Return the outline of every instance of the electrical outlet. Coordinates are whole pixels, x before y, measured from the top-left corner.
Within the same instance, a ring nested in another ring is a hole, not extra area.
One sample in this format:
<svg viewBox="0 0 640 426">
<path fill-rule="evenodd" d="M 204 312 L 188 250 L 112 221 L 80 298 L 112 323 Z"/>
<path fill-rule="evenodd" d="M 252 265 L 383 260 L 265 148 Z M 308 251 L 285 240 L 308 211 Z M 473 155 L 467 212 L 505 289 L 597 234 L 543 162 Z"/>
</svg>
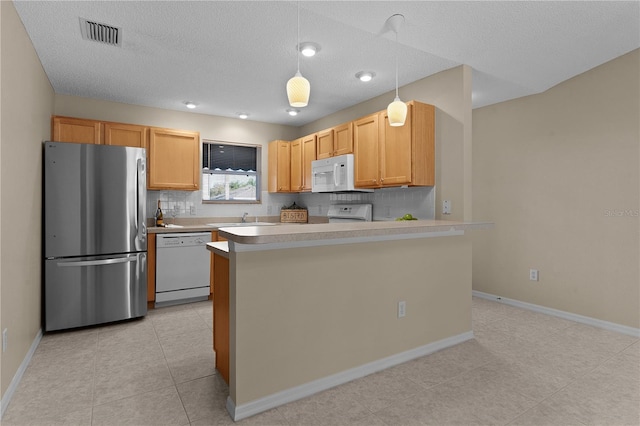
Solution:
<svg viewBox="0 0 640 426">
<path fill-rule="evenodd" d="M 8 329 L 5 328 L 2 333 L 2 352 L 4 352 L 7 350 L 8 342 Z"/>
<path fill-rule="evenodd" d="M 529 279 L 532 281 L 538 281 L 539 276 L 538 274 L 538 270 L 536 269 L 530 269 L 530 274 Z"/>
<path fill-rule="evenodd" d="M 405 317 L 406 313 L 406 303 L 405 301 L 402 301 L 398 302 L 398 318 L 402 318 Z"/>
<path fill-rule="evenodd" d="M 385 213 L 385 217 L 387 218 L 391 218 L 391 206 L 387 205 L 384 208 Z"/>
<path fill-rule="evenodd" d="M 190 208 L 190 215 L 196 215 L 196 207 L 195 205 L 191 205 Z"/>
<path fill-rule="evenodd" d="M 446 214 L 447 215 L 451 214 L 451 201 L 449 200 L 445 200 L 444 199 L 443 204 L 442 214 Z"/>
<path fill-rule="evenodd" d="M 269 205 L 267 207 L 267 213 L 269 216 L 272 212 L 272 207 L 273 206 Z"/>
</svg>

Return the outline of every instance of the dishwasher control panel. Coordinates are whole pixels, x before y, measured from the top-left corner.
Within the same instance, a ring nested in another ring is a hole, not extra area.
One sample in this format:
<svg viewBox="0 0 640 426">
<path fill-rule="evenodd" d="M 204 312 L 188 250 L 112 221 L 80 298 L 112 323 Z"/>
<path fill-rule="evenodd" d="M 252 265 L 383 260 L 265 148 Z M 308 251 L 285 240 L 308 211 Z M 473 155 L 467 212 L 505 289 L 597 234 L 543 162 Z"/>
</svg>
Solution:
<svg viewBox="0 0 640 426">
<path fill-rule="evenodd" d="M 156 243 L 157 248 L 165 248 L 186 246 L 205 245 L 206 243 L 211 241 L 211 232 L 198 232 L 196 233 L 181 233 L 161 234 L 157 236 Z"/>
</svg>

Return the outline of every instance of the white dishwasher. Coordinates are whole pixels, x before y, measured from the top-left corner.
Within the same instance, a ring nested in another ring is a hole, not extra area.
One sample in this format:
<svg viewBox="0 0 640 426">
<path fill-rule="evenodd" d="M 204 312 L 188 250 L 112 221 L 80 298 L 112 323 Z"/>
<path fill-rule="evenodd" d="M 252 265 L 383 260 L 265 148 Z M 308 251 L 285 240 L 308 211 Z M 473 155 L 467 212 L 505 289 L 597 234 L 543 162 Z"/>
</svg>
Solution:
<svg viewBox="0 0 640 426">
<path fill-rule="evenodd" d="M 195 232 L 193 233 L 178 233 L 158 234 L 156 240 L 156 293 L 155 306 L 162 306 L 191 302 L 199 300 L 206 300 L 210 293 L 210 253 L 206 248 L 206 244 L 211 241 L 211 232 Z"/>
</svg>

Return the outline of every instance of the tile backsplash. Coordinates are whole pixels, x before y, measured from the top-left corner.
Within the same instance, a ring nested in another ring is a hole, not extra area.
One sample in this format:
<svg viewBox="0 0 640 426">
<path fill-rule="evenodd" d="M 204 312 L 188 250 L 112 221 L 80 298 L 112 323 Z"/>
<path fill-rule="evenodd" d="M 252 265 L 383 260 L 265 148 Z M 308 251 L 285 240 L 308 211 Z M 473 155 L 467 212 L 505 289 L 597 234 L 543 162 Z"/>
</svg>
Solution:
<svg viewBox="0 0 640 426">
<path fill-rule="evenodd" d="M 165 220 L 169 221 L 173 218 L 198 217 L 242 217 L 243 213 L 247 212 L 249 216 L 278 216 L 281 208 L 294 202 L 307 208 L 310 216 L 326 216 L 330 204 L 367 203 L 373 204 L 373 220 L 391 220 L 408 213 L 420 219 L 435 219 L 435 187 L 410 187 L 408 188 L 390 188 L 378 189 L 370 193 L 294 193 L 290 194 L 262 192 L 260 203 L 233 204 L 203 204 L 200 191 L 147 191 L 147 217 L 154 217 L 157 206 L 157 201 L 160 200 Z"/>
</svg>

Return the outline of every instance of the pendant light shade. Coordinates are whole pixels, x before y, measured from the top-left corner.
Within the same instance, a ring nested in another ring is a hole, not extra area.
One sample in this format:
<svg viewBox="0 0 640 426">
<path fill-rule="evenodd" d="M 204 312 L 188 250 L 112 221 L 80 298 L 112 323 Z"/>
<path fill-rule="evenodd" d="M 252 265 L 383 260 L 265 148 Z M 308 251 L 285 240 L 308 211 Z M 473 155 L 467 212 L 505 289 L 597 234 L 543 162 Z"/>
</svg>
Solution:
<svg viewBox="0 0 640 426">
<path fill-rule="evenodd" d="M 394 101 L 388 105 L 387 111 L 389 123 L 390 126 L 403 126 L 405 123 L 407 112 L 407 105 L 400 100 L 398 93 L 398 51 L 396 46 L 396 92 Z M 388 19 L 386 24 L 396 33 L 396 45 L 398 44 L 398 30 L 401 24 L 404 23 L 404 16 L 400 14 L 395 14 Z"/>
<path fill-rule="evenodd" d="M 397 95 L 393 102 L 388 105 L 387 110 L 388 120 L 390 126 L 403 126 L 405 123 L 407 112 L 407 106 L 404 102 L 403 103 Z"/>
<path fill-rule="evenodd" d="M 296 47 L 297 65 L 297 73 L 290 79 L 289 79 L 286 85 L 287 94 L 290 106 L 295 107 L 304 107 L 308 105 L 310 94 L 310 84 L 308 80 L 301 75 L 299 65 L 300 49 L 298 48 L 299 44 L 299 31 L 300 27 L 299 22 L 299 1 L 297 4 L 297 43 Z"/>
<path fill-rule="evenodd" d="M 310 94 L 310 84 L 308 80 L 302 76 L 299 70 L 295 73 L 295 76 L 288 80 L 286 87 L 289 104 L 293 107 L 304 107 L 308 105 Z"/>
</svg>

